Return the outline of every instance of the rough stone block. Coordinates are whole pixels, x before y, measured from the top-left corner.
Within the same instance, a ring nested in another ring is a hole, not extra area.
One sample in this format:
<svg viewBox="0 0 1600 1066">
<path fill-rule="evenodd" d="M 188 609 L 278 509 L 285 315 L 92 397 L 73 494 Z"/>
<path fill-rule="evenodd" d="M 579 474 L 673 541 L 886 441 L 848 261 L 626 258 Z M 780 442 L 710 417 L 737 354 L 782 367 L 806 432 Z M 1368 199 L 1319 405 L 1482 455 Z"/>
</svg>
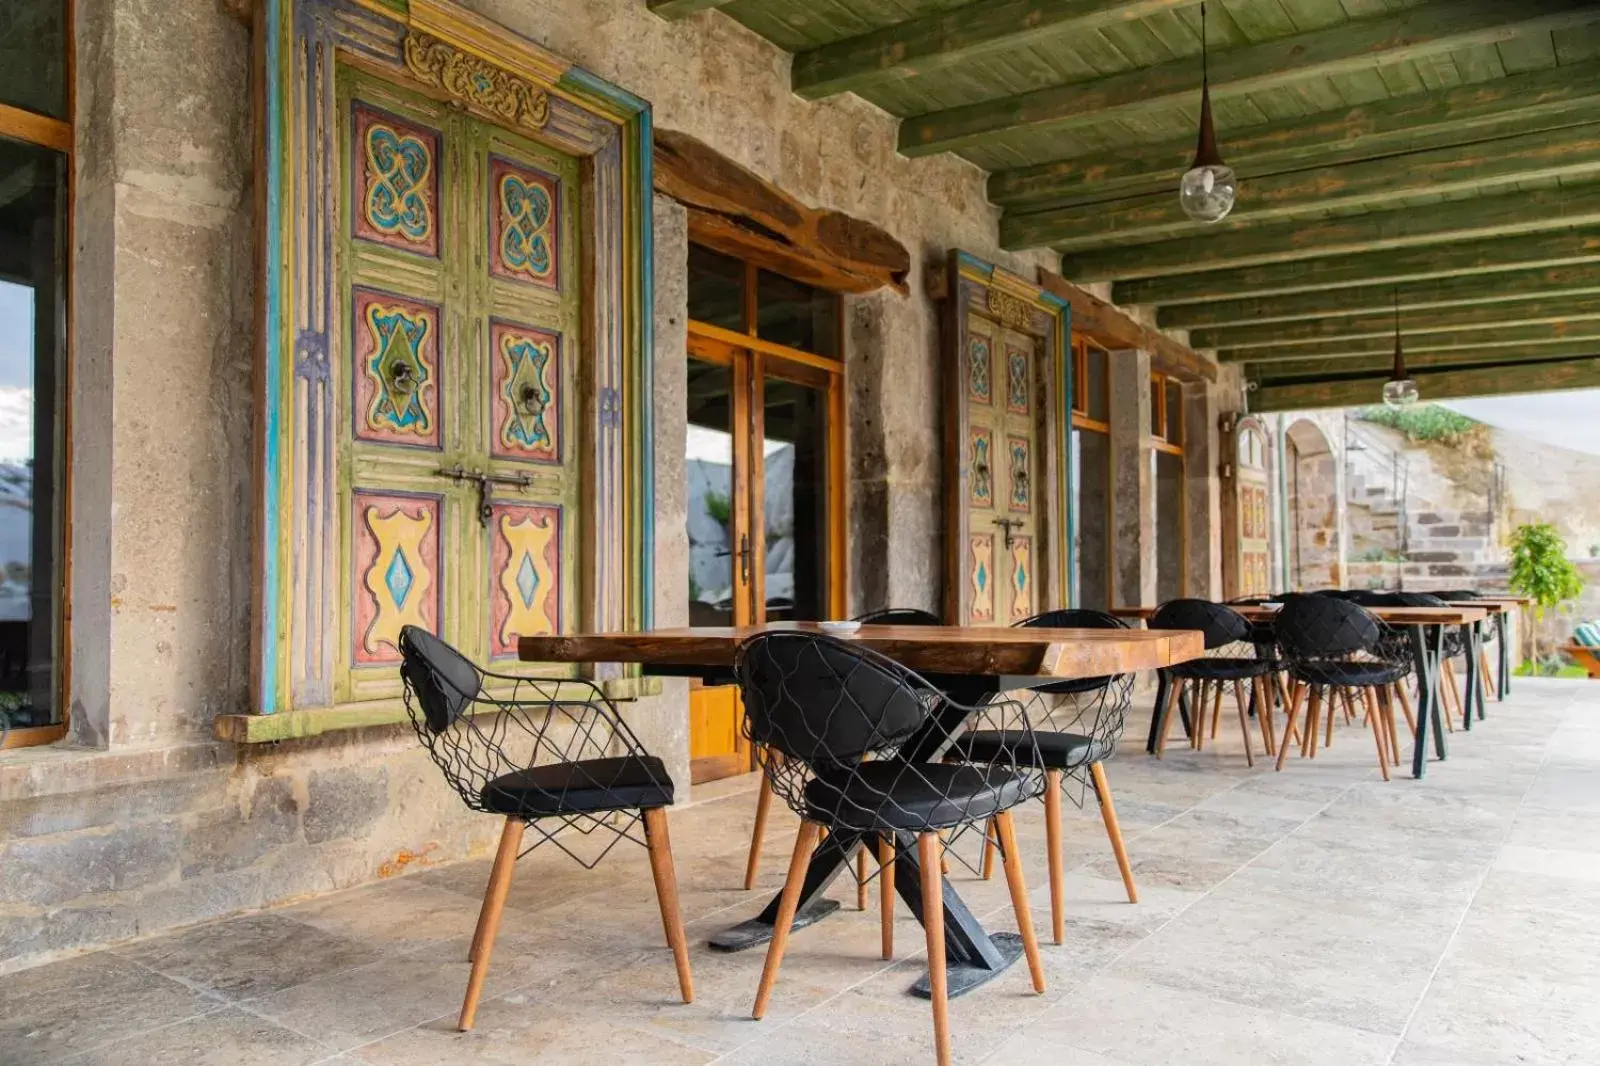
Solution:
<svg viewBox="0 0 1600 1066">
<path fill-rule="evenodd" d="M 252 864 L 271 851 L 291 841 L 298 829 L 299 809 L 293 793 L 293 781 L 286 777 L 264 779 L 255 789 L 246 809 L 230 807 L 201 815 L 185 832 L 182 847 L 182 877 L 186 879 L 227 871 Z"/>
<path fill-rule="evenodd" d="M 217 806 L 225 801 L 226 775 L 220 772 L 181 775 L 164 779 L 122 782 L 70 793 L 26 798 L 0 804 L 0 839 L 14 839 L 153 820 Z"/>
<path fill-rule="evenodd" d="M 308 801 L 303 818 L 305 840 L 314 844 L 346 837 L 359 837 L 385 814 L 389 802 L 388 775 L 384 766 L 369 767 L 346 767 L 313 771 L 308 778 Z"/>
<path fill-rule="evenodd" d="M 166 821 L 113 829 L 31 838 L 11 842 L 0 856 L 0 901 L 56 904 L 97 893 L 138 888 L 165 880 L 178 871 L 179 831 L 175 822 Z"/>
</svg>

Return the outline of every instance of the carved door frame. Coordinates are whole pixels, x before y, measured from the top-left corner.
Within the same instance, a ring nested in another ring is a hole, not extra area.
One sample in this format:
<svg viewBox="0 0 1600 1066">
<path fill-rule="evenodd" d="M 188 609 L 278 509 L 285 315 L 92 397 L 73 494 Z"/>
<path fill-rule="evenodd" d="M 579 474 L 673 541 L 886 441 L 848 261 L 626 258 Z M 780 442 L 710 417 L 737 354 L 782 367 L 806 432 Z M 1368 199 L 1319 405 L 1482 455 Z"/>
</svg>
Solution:
<svg viewBox="0 0 1600 1066">
<path fill-rule="evenodd" d="M 582 460 L 579 629 L 649 628 L 653 601 L 654 515 L 652 433 L 651 118 L 649 104 L 449 0 L 258 0 L 253 14 L 257 111 L 258 327 L 252 713 L 326 711 L 334 706 L 339 544 L 329 527 L 337 498 L 329 363 L 340 318 L 333 256 L 339 119 L 334 110 L 336 63 L 348 63 L 579 159 L 583 220 L 581 243 L 583 365 L 574 419 Z M 318 731 L 328 726 L 285 725 L 286 736 Z"/>
<path fill-rule="evenodd" d="M 1039 610 L 1073 606 L 1076 598 L 1071 563 L 1072 542 L 1070 434 L 1072 371 L 1069 304 L 1059 297 L 969 253 L 953 250 L 932 288 L 941 302 L 941 369 L 945 425 L 944 441 L 945 565 L 944 615 L 954 625 L 969 616 L 975 596 L 963 577 L 966 549 L 971 531 L 967 502 L 971 472 L 967 459 L 967 444 L 971 423 L 966 406 L 967 354 L 963 341 L 970 316 L 976 309 L 985 317 L 1034 340 L 1043 380 L 1037 417 L 1040 485 L 1044 492 L 1038 494 L 1038 545 L 1033 553 Z"/>
<path fill-rule="evenodd" d="M 1219 449 L 1224 457 L 1221 464 L 1223 537 L 1226 549 L 1223 554 L 1223 588 L 1227 598 L 1269 594 L 1273 583 L 1272 490 L 1272 438 L 1264 422 L 1258 415 L 1228 416 L 1221 426 Z M 1240 439 L 1247 433 L 1254 433 L 1261 441 L 1264 475 L 1255 487 L 1261 491 L 1260 506 L 1247 513 L 1242 493 L 1247 479 L 1243 475 L 1239 454 Z M 1260 588 L 1252 588 L 1243 558 L 1247 531 L 1251 533 L 1250 540 L 1265 540 L 1266 572 L 1258 576 Z"/>
</svg>

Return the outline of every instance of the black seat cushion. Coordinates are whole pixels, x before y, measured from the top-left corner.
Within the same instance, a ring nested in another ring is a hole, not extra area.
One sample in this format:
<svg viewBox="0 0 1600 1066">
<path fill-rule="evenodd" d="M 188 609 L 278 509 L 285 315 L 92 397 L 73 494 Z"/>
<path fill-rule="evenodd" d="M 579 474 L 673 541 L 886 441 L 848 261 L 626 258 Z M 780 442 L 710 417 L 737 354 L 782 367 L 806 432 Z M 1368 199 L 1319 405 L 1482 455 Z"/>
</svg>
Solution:
<svg viewBox="0 0 1600 1066">
<path fill-rule="evenodd" d="M 1081 734 L 1062 732 L 1035 731 L 1034 736 L 1044 768 L 1068 770 L 1103 760 L 1111 753 L 1111 745 Z M 952 750 L 953 757 L 972 762 L 1006 763 L 1015 760 L 1026 746 L 1025 735 L 1019 730 L 975 730 L 960 736 Z"/>
<path fill-rule="evenodd" d="M 1028 778 L 996 766 L 924 763 L 909 764 L 885 760 L 822 773 L 806 784 L 807 817 L 821 824 L 862 830 L 891 829 L 915 832 L 954 827 L 1007 810 L 1030 798 L 1025 792 Z"/>
<path fill-rule="evenodd" d="M 1264 659 L 1223 658 L 1192 660 L 1170 668 L 1170 673 L 1176 677 L 1188 680 L 1220 681 L 1243 680 L 1266 675 L 1280 668 L 1273 661 Z"/>
<path fill-rule="evenodd" d="M 480 794 L 485 808 L 496 813 L 533 817 L 667 806 L 673 802 L 674 786 L 660 758 L 632 755 L 534 766 L 492 779 Z"/>
<path fill-rule="evenodd" d="M 1367 687 L 1390 684 L 1402 680 L 1410 673 L 1409 664 L 1381 661 L 1322 661 L 1310 660 L 1291 665 L 1291 675 L 1308 684 L 1344 687 Z"/>
<path fill-rule="evenodd" d="M 1033 687 L 1032 691 L 1048 695 L 1076 695 L 1099 691 L 1107 687 L 1114 679 L 1111 675 L 1101 677 L 1081 678 L 1047 683 Z"/>
</svg>

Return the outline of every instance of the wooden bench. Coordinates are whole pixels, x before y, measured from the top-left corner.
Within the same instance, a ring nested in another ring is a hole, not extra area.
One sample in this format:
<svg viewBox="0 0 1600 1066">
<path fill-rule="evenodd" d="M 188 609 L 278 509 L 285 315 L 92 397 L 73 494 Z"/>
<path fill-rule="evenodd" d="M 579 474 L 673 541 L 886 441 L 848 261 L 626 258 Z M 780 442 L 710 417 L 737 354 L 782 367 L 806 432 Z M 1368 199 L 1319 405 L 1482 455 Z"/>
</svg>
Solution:
<svg viewBox="0 0 1600 1066">
<path fill-rule="evenodd" d="M 1563 645 L 1561 651 L 1573 659 L 1586 670 L 1590 679 L 1600 679 L 1600 648 L 1586 646 L 1574 644 Z"/>
</svg>

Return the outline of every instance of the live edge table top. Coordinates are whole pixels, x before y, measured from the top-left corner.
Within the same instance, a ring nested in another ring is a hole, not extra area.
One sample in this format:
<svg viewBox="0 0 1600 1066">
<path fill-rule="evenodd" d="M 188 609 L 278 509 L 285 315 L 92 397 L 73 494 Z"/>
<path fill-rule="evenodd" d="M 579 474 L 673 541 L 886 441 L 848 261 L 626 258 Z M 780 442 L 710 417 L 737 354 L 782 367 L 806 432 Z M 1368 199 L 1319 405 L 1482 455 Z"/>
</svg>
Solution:
<svg viewBox="0 0 1600 1066">
<path fill-rule="evenodd" d="M 920 673 L 1077 679 L 1158 669 L 1200 657 L 1204 653 L 1202 633 L 1194 631 L 917 626 L 863 626 L 850 635 L 827 634 L 816 623 L 781 622 L 755 626 L 726 628 L 700 627 L 631 632 L 520 637 L 520 659 L 537 662 L 630 663 L 662 667 L 732 667 L 738 645 L 761 632 L 821 632 L 867 648 Z"/>
</svg>

